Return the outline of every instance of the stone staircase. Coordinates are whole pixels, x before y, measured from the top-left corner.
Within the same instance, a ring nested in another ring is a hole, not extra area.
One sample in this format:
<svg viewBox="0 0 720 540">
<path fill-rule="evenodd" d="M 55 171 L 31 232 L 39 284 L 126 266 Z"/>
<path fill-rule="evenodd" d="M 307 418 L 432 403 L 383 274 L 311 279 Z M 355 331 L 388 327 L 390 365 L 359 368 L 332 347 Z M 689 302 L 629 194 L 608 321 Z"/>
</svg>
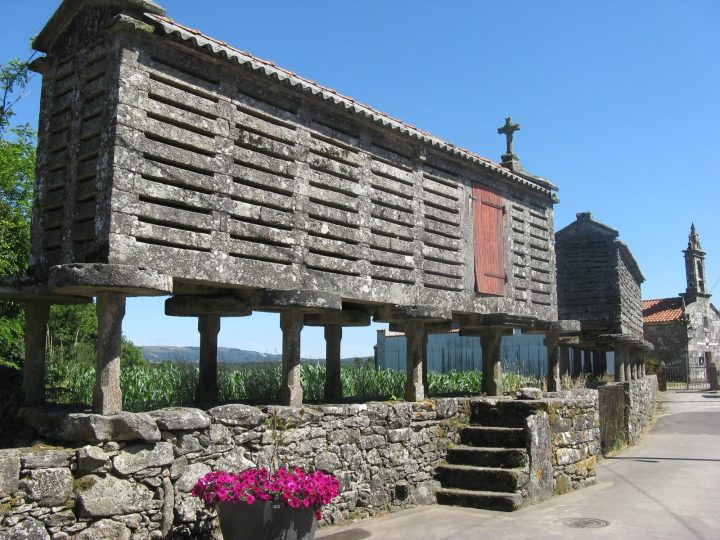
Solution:
<svg viewBox="0 0 720 540">
<path fill-rule="evenodd" d="M 528 496 L 529 467 L 528 444 L 524 416 L 497 414 L 497 410 L 473 402 L 471 410 L 470 424 L 460 431 L 460 444 L 449 449 L 446 463 L 436 467 L 435 477 L 443 486 L 436 490 L 437 502 L 441 504 L 505 511 L 514 511 L 524 505 Z"/>
</svg>

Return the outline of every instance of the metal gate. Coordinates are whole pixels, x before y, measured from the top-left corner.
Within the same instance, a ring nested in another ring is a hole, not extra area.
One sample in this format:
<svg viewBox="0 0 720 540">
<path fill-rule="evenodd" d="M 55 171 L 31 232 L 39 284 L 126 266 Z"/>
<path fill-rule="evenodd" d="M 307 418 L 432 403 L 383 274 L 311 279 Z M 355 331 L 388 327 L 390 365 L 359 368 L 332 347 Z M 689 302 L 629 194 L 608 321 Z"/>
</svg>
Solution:
<svg viewBox="0 0 720 540">
<path fill-rule="evenodd" d="M 668 390 L 710 390 L 710 384 L 708 379 L 706 366 L 669 366 L 665 368 L 665 377 Z"/>
</svg>

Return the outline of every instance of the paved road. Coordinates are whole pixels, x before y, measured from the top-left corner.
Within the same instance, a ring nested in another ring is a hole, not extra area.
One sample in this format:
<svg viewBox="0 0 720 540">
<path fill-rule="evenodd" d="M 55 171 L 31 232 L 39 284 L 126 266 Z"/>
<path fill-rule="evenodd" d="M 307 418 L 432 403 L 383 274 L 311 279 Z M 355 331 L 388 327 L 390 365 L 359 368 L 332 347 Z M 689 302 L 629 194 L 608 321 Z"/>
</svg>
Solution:
<svg viewBox="0 0 720 540">
<path fill-rule="evenodd" d="M 459 540 L 504 538 L 521 539 L 583 538 L 646 539 L 705 539 L 720 540 L 720 392 L 668 392 L 661 394 L 654 426 L 637 445 L 601 462 L 596 485 L 513 513 L 508 513 L 439 506 L 421 507 L 355 523 L 349 526 L 323 528 L 315 538 L 326 540 L 425 540 L 448 539 Z M 573 528 L 563 522 L 572 518 L 591 518 L 610 522 L 607 526 L 595 528 Z"/>
</svg>

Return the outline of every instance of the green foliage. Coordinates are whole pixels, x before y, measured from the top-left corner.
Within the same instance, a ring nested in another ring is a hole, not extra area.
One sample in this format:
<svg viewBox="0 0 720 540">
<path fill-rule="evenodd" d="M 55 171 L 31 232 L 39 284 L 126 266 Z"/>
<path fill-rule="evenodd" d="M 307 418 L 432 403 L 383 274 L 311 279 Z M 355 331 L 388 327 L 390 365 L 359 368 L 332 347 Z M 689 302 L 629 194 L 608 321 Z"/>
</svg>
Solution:
<svg viewBox="0 0 720 540">
<path fill-rule="evenodd" d="M 587 388 L 592 384 L 591 377 L 588 373 L 581 373 L 576 377 L 570 376 L 572 375 L 566 373 L 561 376 L 561 390 L 577 390 Z"/>
<path fill-rule="evenodd" d="M 28 126 L 10 127 L 10 120 L 14 114 L 12 109 L 15 103 L 21 98 L 30 76 L 27 62 L 12 60 L 4 65 L 0 65 L 0 275 L 22 276 L 26 274 L 30 248 L 30 220 L 34 182 L 35 156 L 35 135 Z M 22 364 L 24 335 L 23 328 L 24 311 L 21 304 L 9 302 L 0 302 L 0 364 L 18 367 Z"/>
<path fill-rule="evenodd" d="M 0 65 L 0 136 L 10 124 L 10 119 L 14 116 L 13 107 L 23 96 L 23 93 L 32 75 L 29 69 L 29 61 L 22 61 L 18 59 L 13 59 L 4 65 Z"/>
<path fill-rule="evenodd" d="M 193 401 L 198 378 L 198 367 L 194 364 L 166 362 L 162 364 L 143 364 L 124 367 L 121 374 L 124 410 L 145 411 L 163 407 L 187 404 Z M 224 402 L 236 401 L 258 404 L 278 402 L 281 379 L 281 365 L 277 363 L 241 368 L 225 364 L 220 366 L 218 377 L 219 399 Z M 377 370 L 367 367 L 343 366 L 340 371 L 343 393 L 347 401 L 389 400 L 402 396 L 406 377 L 405 372 L 390 370 Z M 50 363 L 48 378 L 66 383 L 55 386 L 51 398 L 54 402 L 91 404 L 95 373 L 92 363 L 80 357 L 74 362 Z M 481 391 L 482 374 L 474 372 L 428 373 L 429 396 L 454 395 L 478 395 Z M 301 365 L 301 377 L 305 402 L 322 402 L 324 398 L 325 365 L 321 363 Z M 536 378 L 510 374 L 503 379 L 513 392 L 521 386 L 538 385 L 541 381 Z"/>
<path fill-rule="evenodd" d="M 502 382 L 504 393 L 513 394 L 520 388 L 525 387 L 532 387 L 542 389 L 544 388 L 544 381 L 539 377 L 532 375 L 525 375 L 515 372 L 502 372 Z"/>
</svg>

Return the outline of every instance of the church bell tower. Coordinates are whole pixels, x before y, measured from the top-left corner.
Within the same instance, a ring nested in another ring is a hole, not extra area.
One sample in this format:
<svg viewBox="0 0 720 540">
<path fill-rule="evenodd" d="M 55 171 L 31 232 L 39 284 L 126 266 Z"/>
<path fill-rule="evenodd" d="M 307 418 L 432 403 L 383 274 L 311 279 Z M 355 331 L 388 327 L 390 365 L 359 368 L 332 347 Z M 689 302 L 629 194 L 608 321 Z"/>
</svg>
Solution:
<svg viewBox="0 0 720 540">
<path fill-rule="evenodd" d="M 685 299 L 686 304 L 694 301 L 699 297 L 707 298 L 711 296 L 707 292 L 706 278 L 705 273 L 705 254 L 702 250 L 697 232 L 693 223 L 691 226 L 687 250 L 683 250 L 686 268 L 687 286 L 685 294 L 681 294 Z"/>
</svg>

